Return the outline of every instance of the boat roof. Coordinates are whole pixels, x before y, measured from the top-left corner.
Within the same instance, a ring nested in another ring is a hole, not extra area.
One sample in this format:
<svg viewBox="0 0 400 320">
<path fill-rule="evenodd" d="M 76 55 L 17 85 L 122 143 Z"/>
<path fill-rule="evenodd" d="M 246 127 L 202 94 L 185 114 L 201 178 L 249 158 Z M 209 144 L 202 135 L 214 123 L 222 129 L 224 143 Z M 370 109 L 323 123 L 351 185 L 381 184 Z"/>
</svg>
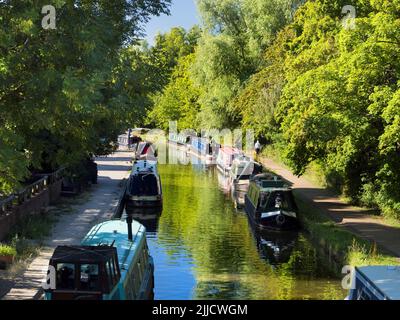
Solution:
<svg viewBox="0 0 400 320">
<path fill-rule="evenodd" d="M 372 282 L 374 286 L 378 289 L 390 299 L 393 300 L 400 300 L 400 266 L 368 266 L 366 267 L 357 267 L 356 269 L 357 273 L 361 274 L 367 281 Z"/>
<path fill-rule="evenodd" d="M 252 159 L 250 157 L 243 155 L 239 155 L 241 156 L 236 157 L 233 161 L 234 164 L 241 165 L 248 165 L 249 163 L 254 164 L 256 164 L 256 162 Z"/>
<path fill-rule="evenodd" d="M 67 262 L 85 264 L 96 263 L 100 263 L 108 261 L 113 257 L 116 249 L 115 247 L 107 246 L 58 246 L 55 250 L 51 259 L 52 262 L 57 263 L 65 263 Z"/>
<path fill-rule="evenodd" d="M 152 173 L 157 174 L 157 161 L 155 160 L 138 160 L 134 162 L 132 170 L 131 175 L 147 173 Z"/>
<path fill-rule="evenodd" d="M 260 192 L 276 192 L 280 191 L 283 192 L 292 191 L 291 187 L 287 185 L 285 181 L 281 180 L 261 180 L 257 181 L 252 181 L 250 182 L 255 183 L 260 190 Z"/>
<path fill-rule="evenodd" d="M 223 146 L 220 148 L 220 152 L 222 152 L 228 154 L 240 154 L 240 150 L 236 148 L 228 146 Z"/>
<path fill-rule="evenodd" d="M 128 226 L 126 221 L 118 220 L 112 220 L 100 224 L 93 227 L 83 240 L 81 244 L 84 246 L 88 246 L 109 245 L 113 244 L 117 251 L 119 264 L 122 274 L 128 270 L 130 262 L 133 258 L 139 245 L 145 236 L 146 228 L 136 221 L 132 221 L 132 227 L 133 241 L 129 241 L 128 236 Z"/>
</svg>

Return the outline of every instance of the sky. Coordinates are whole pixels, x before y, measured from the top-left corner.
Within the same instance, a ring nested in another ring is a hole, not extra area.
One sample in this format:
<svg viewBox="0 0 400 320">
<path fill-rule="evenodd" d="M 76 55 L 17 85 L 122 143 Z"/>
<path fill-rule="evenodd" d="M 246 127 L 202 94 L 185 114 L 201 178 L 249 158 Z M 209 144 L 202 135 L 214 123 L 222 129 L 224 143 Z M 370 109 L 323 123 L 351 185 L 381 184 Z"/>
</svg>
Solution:
<svg viewBox="0 0 400 320">
<path fill-rule="evenodd" d="M 145 26 L 146 32 L 146 39 L 150 45 L 154 45 L 154 38 L 158 32 L 164 33 L 168 31 L 173 27 L 180 26 L 184 27 L 186 29 L 190 29 L 194 25 L 200 23 L 200 19 L 196 7 L 195 0 L 172 0 L 171 11 L 171 16 L 163 15 L 159 17 L 153 17 L 151 21 Z"/>
</svg>

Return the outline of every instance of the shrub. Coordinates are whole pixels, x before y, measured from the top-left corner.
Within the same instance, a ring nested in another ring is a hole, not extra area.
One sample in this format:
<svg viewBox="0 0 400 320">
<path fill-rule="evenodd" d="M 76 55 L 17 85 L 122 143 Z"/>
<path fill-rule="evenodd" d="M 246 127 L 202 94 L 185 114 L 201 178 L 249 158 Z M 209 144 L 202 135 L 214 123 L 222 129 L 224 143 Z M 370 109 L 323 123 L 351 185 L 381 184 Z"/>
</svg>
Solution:
<svg viewBox="0 0 400 320">
<path fill-rule="evenodd" d="M 15 249 L 16 248 L 14 248 L 10 246 L 0 244 L 0 256 L 11 256 L 15 257 L 17 253 Z"/>
</svg>

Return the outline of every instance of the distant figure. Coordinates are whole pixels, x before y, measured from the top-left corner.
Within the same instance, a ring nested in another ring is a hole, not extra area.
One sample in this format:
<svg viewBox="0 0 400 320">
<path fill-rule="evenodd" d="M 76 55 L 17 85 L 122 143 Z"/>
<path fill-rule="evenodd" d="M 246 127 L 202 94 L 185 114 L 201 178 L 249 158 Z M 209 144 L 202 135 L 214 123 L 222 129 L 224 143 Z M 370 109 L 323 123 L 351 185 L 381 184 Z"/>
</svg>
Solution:
<svg viewBox="0 0 400 320">
<path fill-rule="evenodd" d="M 257 155 L 259 155 L 261 151 L 261 145 L 259 141 L 257 139 L 257 142 L 255 144 L 255 150 Z"/>
<path fill-rule="evenodd" d="M 128 149 L 131 149 L 131 139 L 132 129 L 129 128 L 128 133 Z"/>
</svg>

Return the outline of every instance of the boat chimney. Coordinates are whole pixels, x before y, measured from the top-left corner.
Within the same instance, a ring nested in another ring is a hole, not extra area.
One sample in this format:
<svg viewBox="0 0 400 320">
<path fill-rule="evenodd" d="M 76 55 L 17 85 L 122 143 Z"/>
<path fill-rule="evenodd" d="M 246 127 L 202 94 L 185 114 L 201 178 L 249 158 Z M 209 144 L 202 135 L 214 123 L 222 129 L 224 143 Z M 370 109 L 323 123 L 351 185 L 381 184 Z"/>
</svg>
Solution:
<svg viewBox="0 0 400 320">
<path fill-rule="evenodd" d="M 130 216 L 127 217 L 128 233 L 128 239 L 129 241 L 133 241 L 133 237 L 132 226 L 133 218 Z"/>
</svg>

